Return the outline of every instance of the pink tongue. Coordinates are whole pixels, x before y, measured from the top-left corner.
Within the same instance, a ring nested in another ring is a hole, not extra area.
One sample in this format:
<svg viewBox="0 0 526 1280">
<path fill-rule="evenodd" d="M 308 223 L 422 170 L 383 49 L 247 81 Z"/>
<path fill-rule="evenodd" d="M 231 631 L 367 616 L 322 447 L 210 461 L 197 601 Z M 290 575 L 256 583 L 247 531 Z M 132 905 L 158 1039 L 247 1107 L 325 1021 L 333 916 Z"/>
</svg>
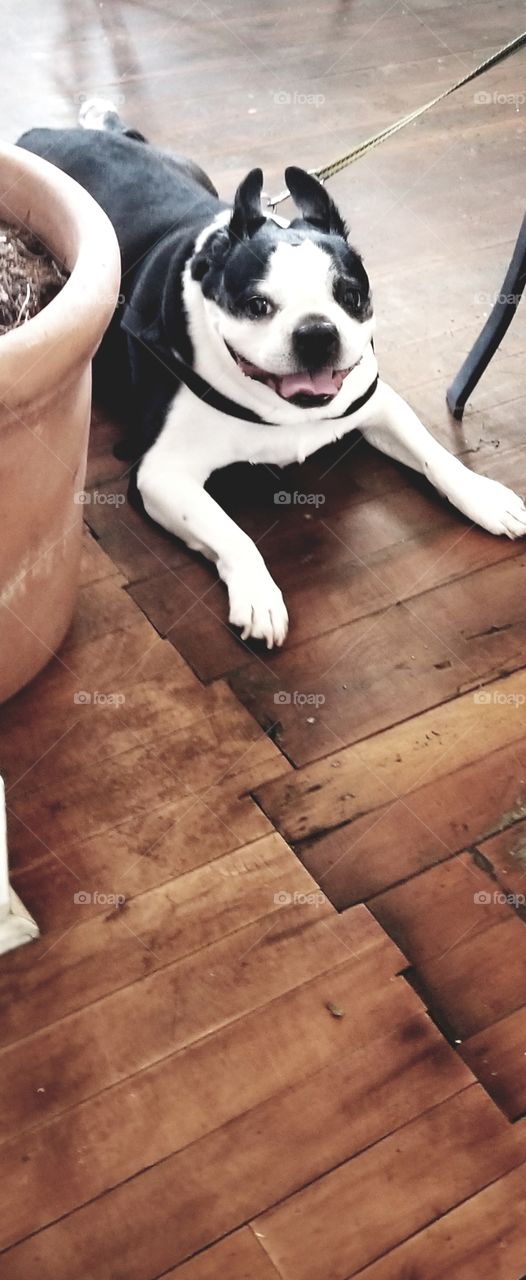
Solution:
<svg viewBox="0 0 526 1280">
<path fill-rule="evenodd" d="M 313 396 L 326 395 L 333 396 L 337 388 L 333 380 L 333 369 L 325 368 L 315 373 L 301 372 L 283 376 L 279 380 L 279 394 L 286 399 L 302 393 L 309 394 Z"/>
</svg>

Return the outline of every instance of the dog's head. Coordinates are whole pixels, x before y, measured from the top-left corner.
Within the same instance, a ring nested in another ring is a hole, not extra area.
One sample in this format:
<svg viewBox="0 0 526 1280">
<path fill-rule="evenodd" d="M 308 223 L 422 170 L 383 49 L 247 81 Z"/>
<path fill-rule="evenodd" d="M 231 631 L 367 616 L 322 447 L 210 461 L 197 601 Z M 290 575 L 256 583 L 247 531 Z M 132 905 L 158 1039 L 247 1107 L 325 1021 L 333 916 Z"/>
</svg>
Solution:
<svg viewBox="0 0 526 1280">
<path fill-rule="evenodd" d="M 198 281 L 215 329 L 243 376 L 263 384 L 287 402 L 311 408 L 329 404 L 341 388 L 348 373 L 358 364 L 372 335 L 372 305 L 368 278 L 359 254 L 348 245 L 346 226 L 324 186 L 302 169 L 291 167 L 286 170 L 287 187 L 301 215 L 284 228 L 263 214 L 261 203 L 262 171 L 254 168 L 238 187 L 229 224 L 213 232 L 195 254 L 191 266 L 192 278 Z"/>
</svg>

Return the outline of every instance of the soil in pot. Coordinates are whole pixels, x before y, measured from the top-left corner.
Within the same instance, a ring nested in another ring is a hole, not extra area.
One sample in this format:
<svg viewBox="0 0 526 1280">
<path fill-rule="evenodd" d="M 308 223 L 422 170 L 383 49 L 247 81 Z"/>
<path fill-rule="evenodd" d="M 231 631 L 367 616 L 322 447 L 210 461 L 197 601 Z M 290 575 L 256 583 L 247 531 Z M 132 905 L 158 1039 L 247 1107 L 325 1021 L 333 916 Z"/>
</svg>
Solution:
<svg viewBox="0 0 526 1280">
<path fill-rule="evenodd" d="M 66 282 L 67 274 L 55 261 L 46 249 L 30 232 L 23 229 L 15 229 L 0 221 L 0 335 L 24 324 L 46 306 L 56 295 Z"/>
</svg>

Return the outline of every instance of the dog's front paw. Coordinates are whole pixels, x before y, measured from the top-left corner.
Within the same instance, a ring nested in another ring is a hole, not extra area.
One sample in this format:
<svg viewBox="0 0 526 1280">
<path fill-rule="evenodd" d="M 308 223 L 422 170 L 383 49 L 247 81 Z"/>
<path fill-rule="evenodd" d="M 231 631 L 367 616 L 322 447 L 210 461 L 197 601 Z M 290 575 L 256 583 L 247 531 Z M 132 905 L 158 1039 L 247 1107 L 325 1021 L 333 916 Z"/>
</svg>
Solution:
<svg viewBox="0 0 526 1280">
<path fill-rule="evenodd" d="M 242 639 L 264 639 L 268 649 L 283 645 L 288 629 L 288 615 L 282 594 L 265 567 L 251 565 L 237 569 L 227 578 L 230 605 L 229 622 L 242 630 Z"/>
<path fill-rule="evenodd" d="M 526 508 L 523 501 L 516 493 L 499 482 L 486 477 L 470 473 L 469 481 L 463 497 L 462 508 L 468 517 L 491 533 L 498 535 L 505 535 L 513 539 L 526 535 Z"/>
</svg>

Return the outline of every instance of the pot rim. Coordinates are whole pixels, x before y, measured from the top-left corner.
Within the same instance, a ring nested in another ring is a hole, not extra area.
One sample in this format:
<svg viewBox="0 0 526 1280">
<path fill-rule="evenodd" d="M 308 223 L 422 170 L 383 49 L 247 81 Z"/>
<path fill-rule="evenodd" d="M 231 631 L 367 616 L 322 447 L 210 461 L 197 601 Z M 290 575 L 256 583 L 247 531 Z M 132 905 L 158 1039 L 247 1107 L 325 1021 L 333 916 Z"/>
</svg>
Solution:
<svg viewBox="0 0 526 1280">
<path fill-rule="evenodd" d="M 12 144 L 0 142 L 0 219 L 15 227 L 26 225 L 71 272 L 60 292 L 36 316 L 0 337 L 0 399 L 7 408 L 25 402 L 40 394 L 47 383 L 71 376 L 71 370 L 91 359 L 114 312 L 118 298 L 121 275 L 120 253 L 116 235 L 110 220 L 91 195 L 67 174 L 46 160 Z"/>
</svg>

